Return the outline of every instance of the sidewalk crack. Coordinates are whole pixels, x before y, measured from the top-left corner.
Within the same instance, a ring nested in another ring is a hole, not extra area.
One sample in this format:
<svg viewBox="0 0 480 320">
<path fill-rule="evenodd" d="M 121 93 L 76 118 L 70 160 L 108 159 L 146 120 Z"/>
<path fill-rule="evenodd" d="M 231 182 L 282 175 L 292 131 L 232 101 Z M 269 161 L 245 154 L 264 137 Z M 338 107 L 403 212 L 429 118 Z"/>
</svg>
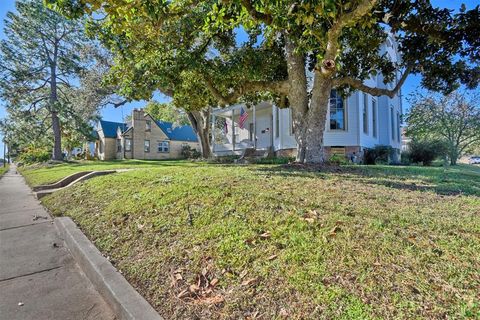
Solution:
<svg viewBox="0 0 480 320">
<path fill-rule="evenodd" d="M 29 276 L 46 272 L 58 269 L 64 267 L 62 266 L 57 266 L 55 267 L 54 267 L 42 270 L 29 273 L 12 277 L 7 278 L 3 279 L 0 279 L 0 283 L 6 281 L 15 279 L 23 277 Z"/>
</svg>

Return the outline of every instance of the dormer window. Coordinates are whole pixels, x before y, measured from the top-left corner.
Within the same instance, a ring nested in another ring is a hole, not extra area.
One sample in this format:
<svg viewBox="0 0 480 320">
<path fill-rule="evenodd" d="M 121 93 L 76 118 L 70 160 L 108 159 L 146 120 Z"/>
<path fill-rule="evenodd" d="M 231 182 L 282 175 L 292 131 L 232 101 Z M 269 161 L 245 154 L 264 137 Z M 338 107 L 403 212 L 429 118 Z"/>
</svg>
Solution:
<svg viewBox="0 0 480 320">
<path fill-rule="evenodd" d="M 147 131 L 151 131 L 151 120 L 146 120 L 146 125 L 145 130 Z"/>
</svg>

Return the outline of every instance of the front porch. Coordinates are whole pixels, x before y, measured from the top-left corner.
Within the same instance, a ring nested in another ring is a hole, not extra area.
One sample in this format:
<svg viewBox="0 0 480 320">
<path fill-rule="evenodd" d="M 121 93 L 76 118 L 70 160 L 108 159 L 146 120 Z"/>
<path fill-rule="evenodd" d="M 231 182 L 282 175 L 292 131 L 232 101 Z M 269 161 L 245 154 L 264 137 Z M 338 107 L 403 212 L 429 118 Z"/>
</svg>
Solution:
<svg viewBox="0 0 480 320">
<path fill-rule="evenodd" d="M 228 155 L 240 155 L 248 148 L 253 148 L 256 150 L 268 150 L 272 148 L 273 144 L 273 127 L 272 104 L 265 102 L 248 107 L 244 104 L 236 105 L 221 109 L 217 109 L 212 112 L 212 153 L 217 156 Z M 240 125 L 240 116 L 242 108 L 247 114 L 242 127 Z"/>
</svg>

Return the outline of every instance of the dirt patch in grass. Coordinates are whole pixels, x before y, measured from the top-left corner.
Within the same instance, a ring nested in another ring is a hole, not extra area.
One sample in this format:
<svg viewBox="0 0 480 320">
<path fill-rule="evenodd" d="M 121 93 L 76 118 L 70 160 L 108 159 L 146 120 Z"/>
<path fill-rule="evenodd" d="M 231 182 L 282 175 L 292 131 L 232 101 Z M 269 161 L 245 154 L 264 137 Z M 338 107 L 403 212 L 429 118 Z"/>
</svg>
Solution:
<svg viewBox="0 0 480 320">
<path fill-rule="evenodd" d="M 302 170 L 272 166 L 225 166 L 207 165 L 196 167 L 178 165 L 137 170 L 91 180 L 45 198 L 45 204 L 54 214 L 71 216 L 81 228 L 165 318 L 174 319 L 404 319 L 478 318 L 480 310 L 478 299 L 480 284 L 480 195 L 476 193 L 476 173 L 428 171 L 411 168 L 346 168 L 339 172 Z M 425 186 L 421 189 L 401 188 L 399 184 Z"/>
</svg>

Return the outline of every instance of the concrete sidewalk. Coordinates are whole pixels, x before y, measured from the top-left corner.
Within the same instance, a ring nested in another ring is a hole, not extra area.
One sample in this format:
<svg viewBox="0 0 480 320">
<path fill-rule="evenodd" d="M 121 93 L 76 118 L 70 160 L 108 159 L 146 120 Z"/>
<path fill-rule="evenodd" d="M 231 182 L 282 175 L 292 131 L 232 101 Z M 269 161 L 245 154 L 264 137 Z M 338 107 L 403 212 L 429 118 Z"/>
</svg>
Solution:
<svg viewBox="0 0 480 320">
<path fill-rule="evenodd" d="M 33 196 L 22 176 L 16 173 L 16 167 L 12 167 L 0 180 L 0 319 L 44 320 L 51 319 L 116 319 L 114 314 L 76 264 L 67 248 L 63 248 L 63 241 L 59 236 L 48 214 Z"/>
</svg>

